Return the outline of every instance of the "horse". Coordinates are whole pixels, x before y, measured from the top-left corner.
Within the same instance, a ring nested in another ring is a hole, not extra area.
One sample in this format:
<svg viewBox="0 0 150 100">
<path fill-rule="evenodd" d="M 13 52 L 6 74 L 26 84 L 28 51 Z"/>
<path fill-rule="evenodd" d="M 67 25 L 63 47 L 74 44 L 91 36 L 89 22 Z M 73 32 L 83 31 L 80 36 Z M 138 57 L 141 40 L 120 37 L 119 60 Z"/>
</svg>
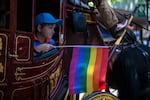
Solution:
<svg viewBox="0 0 150 100">
<path fill-rule="evenodd" d="M 150 78 L 150 47 L 138 43 L 132 31 L 128 29 L 127 32 L 127 33 L 123 40 L 121 44 L 122 46 L 122 48 L 116 49 L 115 53 L 116 51 L 115 58 L 114 56 L 113 60 L 111 71 L 108 71 L 110 75 L 107 76 L 107 81 L 109 85 L 118 90 L 118 98 L 121 100 L 150 100 L 150 82 L 149 84 Z M 111 79 L 110 77 L 111 75 Z"/>
<path fill-rule="evenodd" d="M 112 78 L 115 83 L 115 88 L 118 89 L 119 93 L 119 98 L 122 100 L 129 100 L 129 98 L 132 100 L 138 100 L 139 98 L 149 99 L 148 94 L 149 93 L 148 90 L 149 90 L 148 85 L 148 74 L 147 76 L 149 63 L 150 48 L 139 44 L 135 42 L 136 40 L 133 34 L 128 36 L 128 34 L 126 35 L 122 43 L 123 47 L 118 49 L 120 51 L 119 54 L 116 55 L 116 58 L 114 58 L 114 62 L 113 62 L 111 71 L 107 73 L 112 77 L 109 77 L 108 80 L 108 85 L 112 85 L 110 81 Z M 99 31 L 96 24 L 90 23 L 87 23 L 86 30 L 87 31 L 81 32 L 77 32 L 76 27 L 73 26 L 77 24 L 75 24 L 73 23 L 74 13 L 70 12 L 70 10 L 67 10 L 66 13 L 66 22 L 65 22 L 67 26 L 66 35 L 66 39 L 65 44 L 68 45 L 104 45 L 104 44 L 99 33 Z M 69 72 L 69 68 L 72 51 L 72 49 L 70 48 L 65 48 L 64 55 L 64 61 L 66 73 L 68 76 Z M 129 30 L 127 30 L 127 33 L 133 33 Z M 147 56 L 143 55 L 143 51 L 144 53 L 145 51 Z M 96 95 L 100 93 L 101 92 L 96 92 Z M 86 12 L 86 14 L 90 13 L 92 12 Z M 91 18 L 89 19 L 94 19 L 90 16 Z M 136 60 L 135 57 L 138 57 Z M 79 12 L 81 10 L 80 8 Z M 92 22 L 94 20 L 90 21 Z M 77 11 L 72 11 L 75 12 Z"/>
</svg>

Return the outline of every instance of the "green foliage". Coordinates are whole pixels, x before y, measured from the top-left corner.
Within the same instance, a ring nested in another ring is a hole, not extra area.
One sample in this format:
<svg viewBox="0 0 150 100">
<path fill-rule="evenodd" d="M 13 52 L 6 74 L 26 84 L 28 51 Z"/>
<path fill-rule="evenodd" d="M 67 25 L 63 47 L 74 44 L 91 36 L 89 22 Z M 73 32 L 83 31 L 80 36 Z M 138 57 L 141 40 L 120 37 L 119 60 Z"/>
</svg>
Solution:
<svg viewBox="0 0 150 100">
<path fill-rule="evenodd" d="M 110 0 L 110 1 L 112 4 L 116 2 L 121 2 L 123 0 Z"/>
<path fill-rule="evenodd" d="M 138 2 L 145 2 L 145 0 L 138 0 Z"/>
<path fill-rule="evenodd" d="M 109 5 L 112 7 L 113 7 L 113 3 L 122 2 L 122 0 L 108 0 Z"/>
</svg>

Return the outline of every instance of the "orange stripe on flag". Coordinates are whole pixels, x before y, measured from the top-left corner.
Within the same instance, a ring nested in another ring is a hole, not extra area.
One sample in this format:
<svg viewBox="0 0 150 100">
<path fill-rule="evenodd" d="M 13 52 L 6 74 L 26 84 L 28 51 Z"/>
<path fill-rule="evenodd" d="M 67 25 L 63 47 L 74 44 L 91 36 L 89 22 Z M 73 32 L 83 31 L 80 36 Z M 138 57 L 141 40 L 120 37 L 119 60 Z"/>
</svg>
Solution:
<svg viewBox="0 0 150 100">
<path fill-rule="evenodd" d="M 101 48 L 97 48 L 97 52 L 95 65 L 94 70 L 93 80 L 94 90 L 98 90 L 99 86 L 99 82 L 100 72 L 101 68 L 102 56 L 103 49 Z"/>
</svg>

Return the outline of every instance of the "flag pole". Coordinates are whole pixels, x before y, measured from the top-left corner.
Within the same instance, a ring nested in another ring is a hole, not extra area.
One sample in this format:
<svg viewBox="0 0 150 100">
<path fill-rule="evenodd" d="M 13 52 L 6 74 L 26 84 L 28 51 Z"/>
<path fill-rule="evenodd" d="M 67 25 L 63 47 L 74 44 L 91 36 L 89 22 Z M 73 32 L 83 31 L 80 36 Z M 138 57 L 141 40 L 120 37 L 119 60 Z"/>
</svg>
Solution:
<svg viewBox="0 0 150 100">
<path fill-rule="evenodd" d="M 79 47 L 92 48 L 108 48 L 112 46 L 101 46 L 89 45 L 62 45 L 60 46 L 53 46 L 51 47 L 58 48 L 68 48 L 75 47 Z"/>
</svg>

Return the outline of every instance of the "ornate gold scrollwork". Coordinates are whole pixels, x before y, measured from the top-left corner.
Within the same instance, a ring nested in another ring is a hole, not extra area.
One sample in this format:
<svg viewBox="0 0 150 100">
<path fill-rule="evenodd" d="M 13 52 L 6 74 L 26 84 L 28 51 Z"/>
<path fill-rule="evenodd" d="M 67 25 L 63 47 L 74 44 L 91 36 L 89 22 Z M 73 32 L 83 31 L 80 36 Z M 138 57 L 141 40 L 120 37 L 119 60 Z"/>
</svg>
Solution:
<svg viewBox="0 0 150 100">
<path fill-rule="evenodd" d="M 4 67 L 1 62 L 0 64 L 0 73 L 3 73 Z"/>
<path fill-rule="evenodd" d="M 25 80 L 29 80 L 40 76 L 47 73 L 51 68 L 51 67 L 55 65 L 56 61 L 58 60 L 58 56 L 51 61 L 50 62 L 41 64 L 41 65 L 29 67 L 23 66 L 25 67 L 17 67 L 15 73 L 14 72 L 15 76 L 15 79 L 18 81 Z M 41 73 L 39 73 L 35 75 L 26 77 L 27 73 L 26 74 L 27 70 L 32 71 L 30 70 L 38 69 L 44 67 L 45 67 L 49 66 L 46 70 Z"/>
<path fill-rule="evenodd" d="M 50 84 L 51 86 L 50 91 L 51 93 L 56 86 L 59 78 L 62 65 L 62 60 L 58 67 L 56 71 L 54 72 L 49 76 L 50 80 Z"/>
<path fill-rule="evenodd" d="M 16 70 L 15 74 L 17 82 L 18 81 L 22 79 L 21 76 L 26 74 L 21 72 L 22 70 L 22 68 L 18 67 Z"/>
</svg>

